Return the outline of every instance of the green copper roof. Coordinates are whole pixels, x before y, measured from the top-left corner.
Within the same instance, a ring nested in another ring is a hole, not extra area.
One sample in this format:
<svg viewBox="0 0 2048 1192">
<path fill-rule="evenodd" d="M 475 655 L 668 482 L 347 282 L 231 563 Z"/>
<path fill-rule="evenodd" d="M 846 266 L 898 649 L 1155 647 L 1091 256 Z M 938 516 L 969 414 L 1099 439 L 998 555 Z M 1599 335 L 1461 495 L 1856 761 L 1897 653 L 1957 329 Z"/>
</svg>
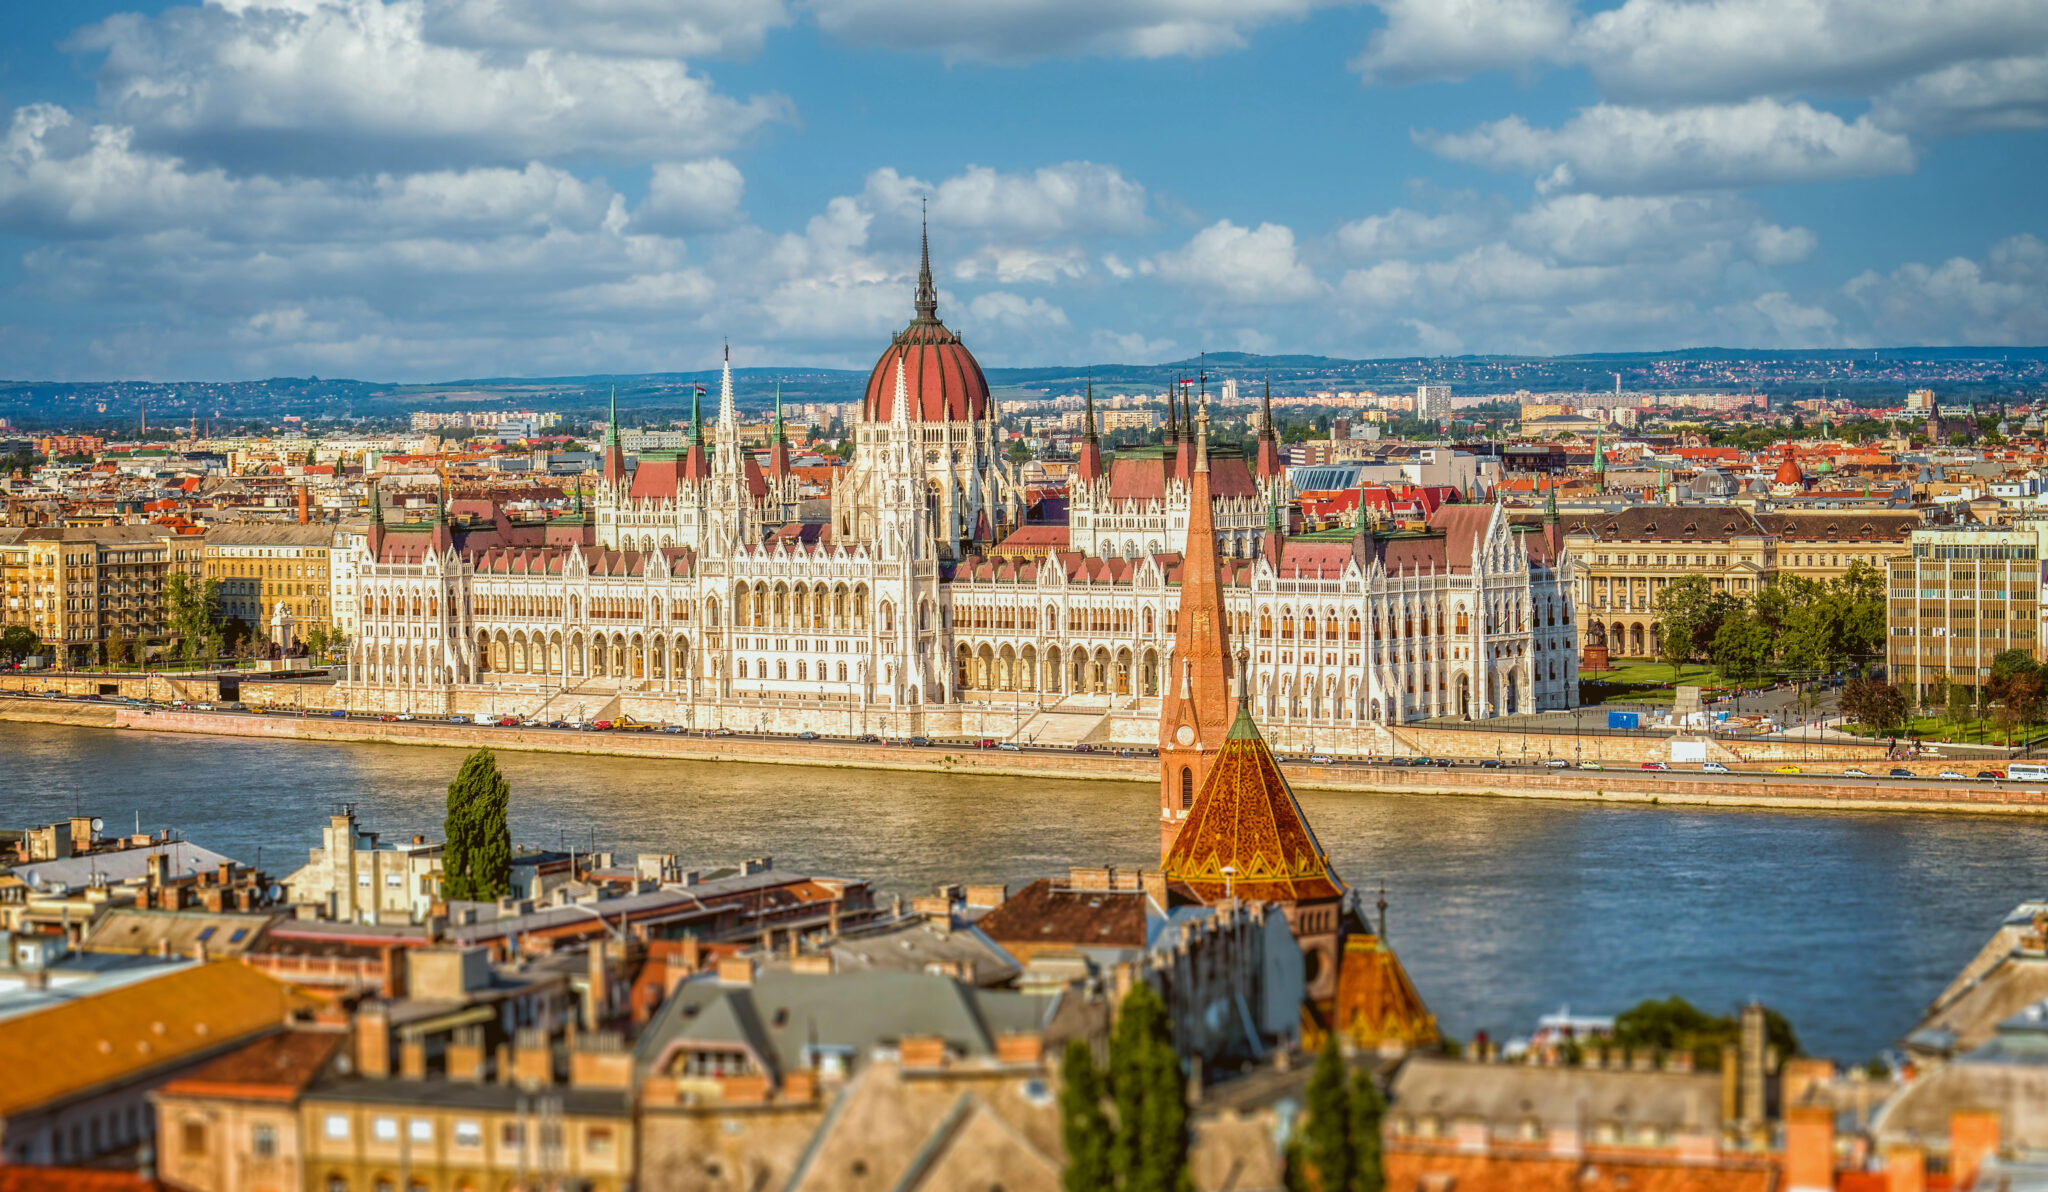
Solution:
<svg viewBox="0 0 2048 1192">
<path fill-rule="evenodd" d="M 1240 702 L 1236 718 L 1227 736 L 1226 740 L 1259 740 L 1260 735 L 1251 716 L 1248 703 Z"/>
</svg>

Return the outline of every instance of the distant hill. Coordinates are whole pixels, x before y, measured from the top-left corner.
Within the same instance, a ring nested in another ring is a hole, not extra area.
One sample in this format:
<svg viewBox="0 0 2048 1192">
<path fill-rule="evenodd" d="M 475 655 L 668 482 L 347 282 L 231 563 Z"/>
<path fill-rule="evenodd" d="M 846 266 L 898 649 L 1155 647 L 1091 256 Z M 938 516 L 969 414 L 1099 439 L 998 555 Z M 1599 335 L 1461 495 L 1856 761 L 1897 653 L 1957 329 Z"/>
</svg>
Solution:
<svg viewBox="0 0 2048 1192">
<path fill-rule="evenodd" d="M 1077 392 L 1092 379 L 1099 392 L 1162 391 L 1175 379 L 1206 367 L 1213 381 L 1236 379 L 1242 389 L 1270 381 L 1281 396 L 1349 389 L 1397 391 L 1425 382 L 1450 384 L 1459 395 L 1583 392 L 1622 388 L 1638 392 L 1745 391 L 1781 398 L 1839 396 L 1872 404 L 1895 404 L 1909 388 L 1930 387 L 1949 401 L 2022 402 L 2048 396 L 2048 347 L 1902 347 L 1879 349 L 1758 350 L 1700 347 L 1669 351 L 1542 357 L 1482 355 L 1369 359 L 1225 352 L 1152 364 L 1105 363 L 986 369 L 990 386 L 1007 399 L 1028 399 Z M 469 378 L 420 385 L 312 377 L 220 382 L 0 382 L 0 415 L 20 427 L 134 432 L 146 402 L 151 426 L 186 425 L 195 416 L 220 426 L 272 424 L 287 416 L 313 421 L 385 423 L 420 409 L 536 408 L 562 411 L 579 421 L 600 415 L 615 394 L 622 418 L 637 424 L 687 419 L 693 385 L 704 384 L 715 409 L 718 369 L 689 372 Z M 779 384 L 785 404 L 854 401 L 866 380 L 866 370 L 763 366 L 734 369 L 738 401 L 749 412 L 766 411 Z"/>
</svg>

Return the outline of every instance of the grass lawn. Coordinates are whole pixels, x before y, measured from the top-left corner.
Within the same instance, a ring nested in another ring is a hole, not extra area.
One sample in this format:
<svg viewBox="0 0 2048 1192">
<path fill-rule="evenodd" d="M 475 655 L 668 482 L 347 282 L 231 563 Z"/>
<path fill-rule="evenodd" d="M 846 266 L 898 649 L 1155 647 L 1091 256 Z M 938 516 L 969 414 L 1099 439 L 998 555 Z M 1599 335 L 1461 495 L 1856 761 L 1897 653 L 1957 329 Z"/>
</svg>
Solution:
<svg viewBox="0 0 2048 1192">
<path fill-rule="evenodd" d="M 1718 671 L 1710 665 L 1687 664 L 1680 669 L 1678 678 L 1674 681 L 1672 667 L 1666 663 L 1650 660 L 1619 660 L 1614 667 L 1600 671 L 1581 670 L 1581 684 L 1670 686 L 1677 685 L 1718 686 L 1721 681 Z"/>
<path fill-rule="evenodd" d="M 1956 743 L 2004 744 L 2004 735 L 1993 718 L 1955 722 L 1939 716 L 1918 716 L 1911 721 L 1905 735 L 1915 736 L 1924 742 L 1938 744 L 1945 740 Z M 2041 726 L 2028 726 L 2014 732 L 2014 741 L 2021 741 L 2039 732 Z M 1871 735 L 1860 725 L 1845 724 L 1842 730 L 1861 737 Z"/>
</svg>

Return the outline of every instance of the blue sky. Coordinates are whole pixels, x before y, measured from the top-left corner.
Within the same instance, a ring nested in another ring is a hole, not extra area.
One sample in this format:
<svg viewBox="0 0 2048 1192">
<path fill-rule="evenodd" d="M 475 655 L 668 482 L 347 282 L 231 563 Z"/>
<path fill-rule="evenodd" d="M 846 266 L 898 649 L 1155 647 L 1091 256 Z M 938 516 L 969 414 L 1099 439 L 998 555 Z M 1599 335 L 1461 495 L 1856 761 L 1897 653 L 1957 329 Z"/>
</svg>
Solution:
<svg viewBox="0 0 2048 1192">
<path fill-rule="evenodd" d="M 2048 6 L 2036 0 L 1384 0 L 378 0 L 222 0 L 201 6 L 5 1 L 10 35 L 0 47 L 0 378 L 187 378 L 306 374 L 411 380 L 703 367 L 728 339 L 741 363 L 866 365 L 907 316 L 919 202 L 929 202 L 944 316 L 988 364 L 1147 362 L 1210 348 L 1344 355 L 2048 342 Z"/>
</svg>

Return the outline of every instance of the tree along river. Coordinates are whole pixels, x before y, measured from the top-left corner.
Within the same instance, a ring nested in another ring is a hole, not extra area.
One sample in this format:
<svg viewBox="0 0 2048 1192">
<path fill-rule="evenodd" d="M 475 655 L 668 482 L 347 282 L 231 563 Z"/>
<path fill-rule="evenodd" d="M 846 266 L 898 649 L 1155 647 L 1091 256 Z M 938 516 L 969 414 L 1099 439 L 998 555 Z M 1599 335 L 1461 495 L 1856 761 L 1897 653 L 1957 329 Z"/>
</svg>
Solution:
<svg viewBox="0 0 2048 1192">
<path fill-rule="evenodd" d="M 1300 801 L 1339 871 L 1371 905 L 1385 882 L 1389 937 L 1444 1028 L 1455 1036 L 1525 1034 L 1539 1014 L 1569 1003 L 1576 1012 L 1612 1013 L 1646 997 L 1679 994 L 1717 1013 L 1755 996 L 1789 1014 L 1810 1052 L 1858 1062 L 1891 1045 L 2018 901 L 2043 895 L 2048 826 L 2035 819 L 1957 814 L 1772 812 L 1438 796 L 1300 793 Z M 692 868 L 771 854 L 779 868 L 872 879 L 883 891 L 915 894 L 943 881 L 1026 881 L 1077 865 L 1145 866 L 1156 862 L 1155 791 L 1147 785 L 502 752 L 516 843 L 676 853 Z M 352 801 L 365 828 L 390 838 L 439 837 L 445 788 L 464 757 L 460 749 L 277 742 L 0 723 L 0 826 L 22 828 L 81 811 L 106 817 L 109 831 L 161 827 L 280 876 L 302 864 L 328 813 Z"/>
</svg>

